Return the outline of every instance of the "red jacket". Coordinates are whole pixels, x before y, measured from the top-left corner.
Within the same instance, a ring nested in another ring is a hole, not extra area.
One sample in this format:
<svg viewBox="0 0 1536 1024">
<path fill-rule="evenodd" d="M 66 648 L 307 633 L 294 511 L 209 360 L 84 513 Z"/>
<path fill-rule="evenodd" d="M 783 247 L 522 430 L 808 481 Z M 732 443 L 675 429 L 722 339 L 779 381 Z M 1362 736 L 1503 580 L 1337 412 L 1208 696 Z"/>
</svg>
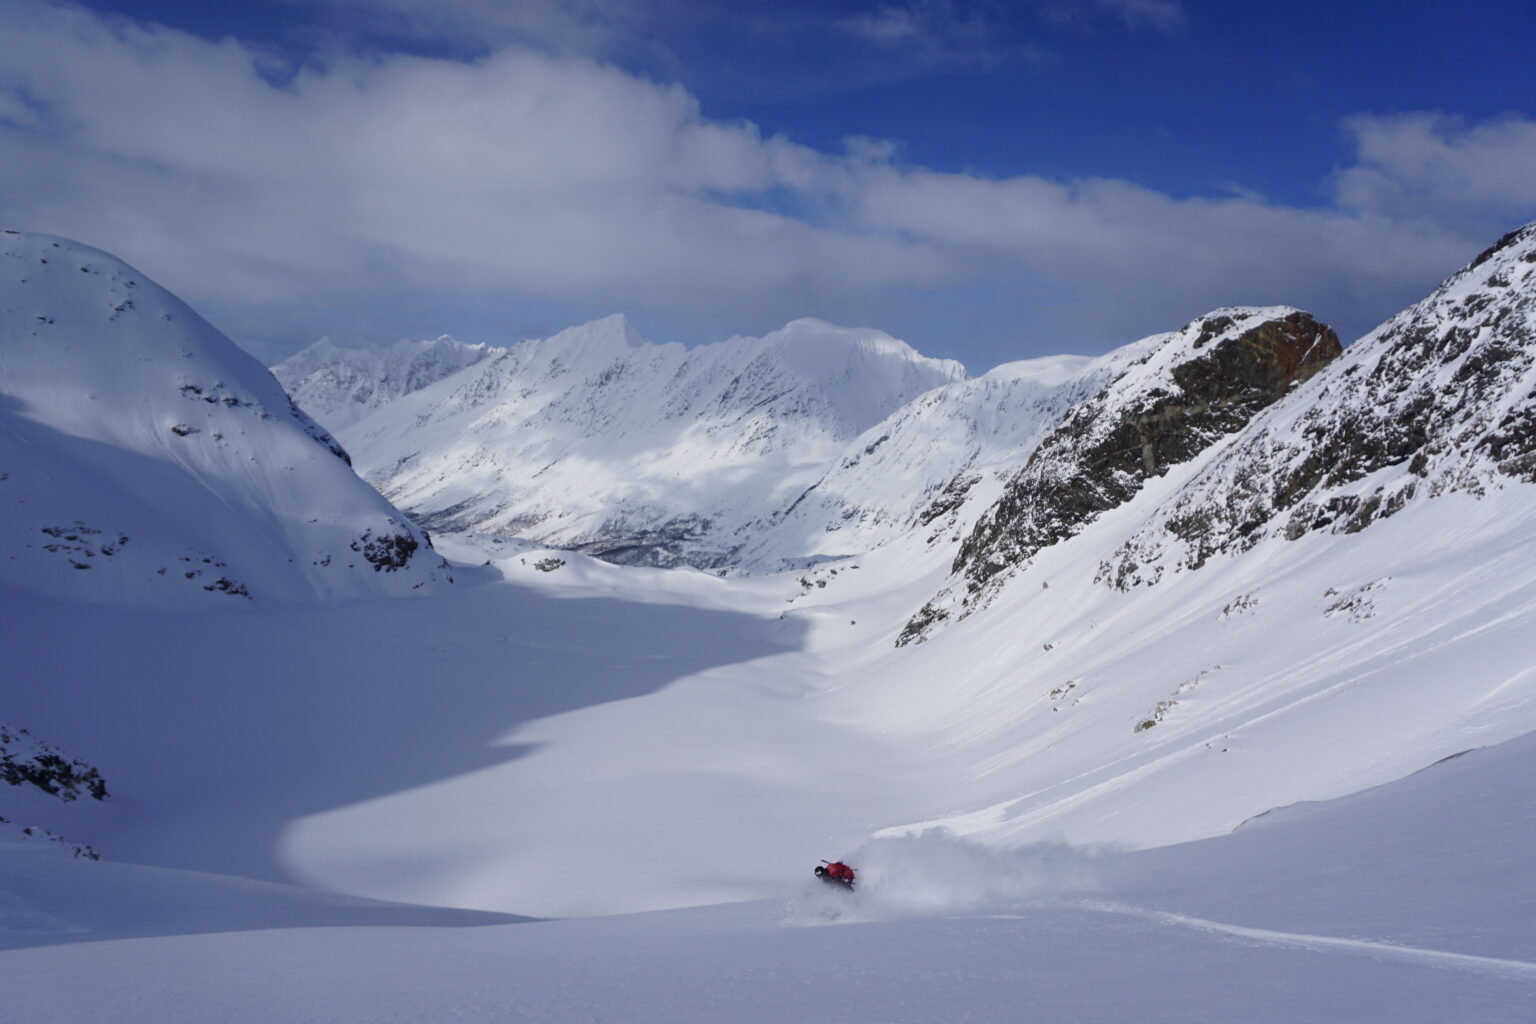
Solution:
<svg viewBox="0 0 1536 1024">
<path fill-rule="evenodd" d="M 853 869 L 847 865 L 841 862 L 833 862 L 827 866 L 826 872 L 829 878 L 840 881 L 852 882 L 855 877 L 855 873 Z"/>
</svg>

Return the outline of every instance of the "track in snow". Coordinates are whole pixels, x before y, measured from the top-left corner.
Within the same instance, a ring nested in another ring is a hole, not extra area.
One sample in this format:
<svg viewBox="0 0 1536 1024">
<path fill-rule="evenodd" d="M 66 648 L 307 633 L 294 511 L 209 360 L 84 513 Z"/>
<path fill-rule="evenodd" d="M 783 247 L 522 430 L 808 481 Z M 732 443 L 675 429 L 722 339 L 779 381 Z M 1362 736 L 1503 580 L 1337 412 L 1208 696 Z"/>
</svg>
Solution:
<svg viewBox="0 0 1536 1024">
<path fill-rule="evenodd" d="M 1524 961 L 1486 957 L 1374 941 L 1278 931 L 1223 923 L 1175 913 L 1145 909 L 1112 902 L 1085 900 L 1078 904 L 1085 909 L 1097 912 L 1137 917 L 1161 923 L 1200 931 L 1222 933 L 1263 943 L 1300 948 L 1315 951 L 1336 951 L 1438 967 L 1473 971 L 1511 979 L 1536 979 L 1536 963 Z"/>
</svg>

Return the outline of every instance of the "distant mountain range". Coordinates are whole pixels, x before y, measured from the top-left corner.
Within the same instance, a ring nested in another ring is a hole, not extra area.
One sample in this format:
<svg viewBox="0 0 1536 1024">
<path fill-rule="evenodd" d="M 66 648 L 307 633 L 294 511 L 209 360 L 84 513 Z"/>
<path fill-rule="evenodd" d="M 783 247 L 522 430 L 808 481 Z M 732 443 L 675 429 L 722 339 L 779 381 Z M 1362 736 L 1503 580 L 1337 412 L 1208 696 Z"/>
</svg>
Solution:
<svg viewBox="0 0 1536 1024">
<path fill-rule="evenodd" d="M 421 523 L 434 530 L 466 530 L 523 536 L 620 562 L 711 567 L 733 564 L 758 538 L 764 517 L 782 516 L 845 455 L 850 443 L 927 391 L 965 378 L 959 363 L 929 359 L 880 331 L 841 328 L 813 320 L 799 320 L 763 338 L 739 338 L 695 348 L 648 342 L 620 315 L 504 349 L 451 348 L 442 340 L 419 344 L 414 359 L 419 386 L 381 406 L 377 397 L 392 392 L 410 349 L 400 345 L 374 352 L 369 376 L 358 353 L 324 347 L 300 353 L 273 370 L 300 402 L 342 433 L 361 474 Z M 338 379 L 355 399 L 337 404 Z"/>
</svg>

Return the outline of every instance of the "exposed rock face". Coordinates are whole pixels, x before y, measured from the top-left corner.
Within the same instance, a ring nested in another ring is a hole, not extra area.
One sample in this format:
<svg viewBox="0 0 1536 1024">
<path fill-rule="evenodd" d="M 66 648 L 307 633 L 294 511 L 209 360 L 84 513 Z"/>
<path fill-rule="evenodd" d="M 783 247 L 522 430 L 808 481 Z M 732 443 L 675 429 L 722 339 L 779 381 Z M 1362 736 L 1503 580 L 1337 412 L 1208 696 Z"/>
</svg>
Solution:
<svg viewBox="0 0 1536 1024">
<path fill-rule="evenodd" d="M 63 801 L 72 801 L 85 794 L 99 801 L 108 795 L 105 783 L 97 769 L 81 760 L 69 758 L 50 745 L 39 740 L 26 729 L 16 729 L 0 724 L 0 780 L 14 786 L 30 785 Z"/>
<path fill-rule="evenodd" d="M 1254 416 L 1341 354 L 1337 334 L 1306 313 L 1285 307 L 1220 309 L 1201 317 L 1178 331 L 1144 341 L 1147 353 L 1092 397 L 1074 407 L 1059 426 L 1041 442 L 995 504 L 981 517 L 959 550 L 953 566 L 965 593 L 955 609 L 954 587 L 929 604 L 909 623 L 898 644 L 920 639 L 929 624 L 973 608 L 998 574 L 1027 562 L 1041 550 L 1073 536 L 1105 512 L 1131 500 L 1147 480 L 1195 457 L 1217 440 L 1243 428 Z"/>
<path fill-rule="evenodd" d="M 1153 516 L 1153 520 L 1100 567 L 1100 580 L 1121 588 L 1157 581 L 1166 569 L 1197 568 L 1217 553 L 1241 552 L 1271 534 L 1294 539 L 1316 531 L 1355 532 L 1402 509 L 1412 500 L 1455 491 L 1480 494 L 1513 480 L 1536 483 L 1536 227 L 1535 223 L 1507 235 L 1423 301 L 1401 313 L 1352 346 L 1347 355 L 1262 418 Z"/>
</svg>

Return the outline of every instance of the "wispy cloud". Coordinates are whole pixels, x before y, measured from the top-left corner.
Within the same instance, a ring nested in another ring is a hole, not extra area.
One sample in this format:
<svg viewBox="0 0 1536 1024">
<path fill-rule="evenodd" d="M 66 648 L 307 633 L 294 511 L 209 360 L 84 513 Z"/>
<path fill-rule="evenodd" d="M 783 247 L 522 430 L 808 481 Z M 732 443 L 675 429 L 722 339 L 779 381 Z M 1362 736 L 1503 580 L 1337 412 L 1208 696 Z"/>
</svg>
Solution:
<svg viewBox="0 0 1536 1024">
<path fill-rule="evenodd" d="M 366 0 L 285 0 L 289 5 L 339 17 L 349 26 L 411 38 L 449 42 L 472 50 L 483 51 L 514 43 L 561 55 L 598 56 L 626 47 L 644 30 L 652 17 L 648 6 L 618 0 Z"/>
<path fill-rule="evenodd" d="M 1118 16 L 1131 26 L 1146 25 L 1165 30 L 1181 25 L 1185 18 L 1185 12 L 1179 0 L 1095 0 L 1096 6 L 1107 12 Z"/>
<path fill-rule="evenodd" d="M 1512 221 L 1536 214 L 1536 123 L 1514 117 L 1468 126 L 1430 115 L 1350 120 L 1360 157 L 1336 176 L 1334 201 L 1308 209 L 1275 204 L 1247 192 L 1181 199 L 1119 179 L 1056 180 L 949 173 L 895 163 L 892 145 L 869 139 L 829 152 L 703 115 L 693 95 L 586 59 L 508 47 L 471 62 L 392 56 L 340 59 L 276 83 L 262 73 L 264 56 L 232 41 L 213 43 L 163 28 L 107 23 L 83 10 L 0 1 L 0 36 L 14 42 L 0 74 L 0 213 L 11 225 L 66 234 L 117 252 L 197 302 L 217 302 L 249 323 L 302 309 L 410 295 L 506 304 L 552 300 L 737 325 L 809 314 L 876 321 L 913 295 L 986 288 L 986 310 L 966 309 L 983 326 L 1031 321 L 1061 339 L 1127 339 L 1227 302 L 1291 302 L 1349 322 L 1409 301 Z M 1054 300 L 1045 312 L 1036 300 L 1044 287 Z"/>
<path fill-rule="evenodd" d="M 1387 117 L 1357 116 L 1345 122 L 1358 148 L 1358 163 L 1340 172 L 1335 183 L 1340 206 L 1363 213 L 1407 220 L 1423 215 L 1438 219 L 1452 213 L 1462 216 L 1511 217 L 1536 207 L 1536 122 L 1513 115 L 1476 124 L 1435 113 L 1414 113 Z"/>
<path fill-rule="evenodd" d="M 1103 23 L 1106 19 L 1132 30 L 1152 29 L 1167 32 L 1182 26 L 1187 18 L 1181 0 L 1045 0 L 1040 7 L 1040 12 L 1046 21 L 1061 26 L 1093 27 Z"/>
<path fill-rule="evenodd" d="M 1031 54 L 1031 49 L 1009 39 L 1001 24 L 1000 12 L 994 5 L 973 3 L 963 9 L 948 0 L 906 0 L 906 2 L 885 4 L 860 14 L 836 19 L 833 24 L 840 31 L 888 52 L 917 62 L 925 67 L 958 67 L 991 68 Z"/>
</svg>

